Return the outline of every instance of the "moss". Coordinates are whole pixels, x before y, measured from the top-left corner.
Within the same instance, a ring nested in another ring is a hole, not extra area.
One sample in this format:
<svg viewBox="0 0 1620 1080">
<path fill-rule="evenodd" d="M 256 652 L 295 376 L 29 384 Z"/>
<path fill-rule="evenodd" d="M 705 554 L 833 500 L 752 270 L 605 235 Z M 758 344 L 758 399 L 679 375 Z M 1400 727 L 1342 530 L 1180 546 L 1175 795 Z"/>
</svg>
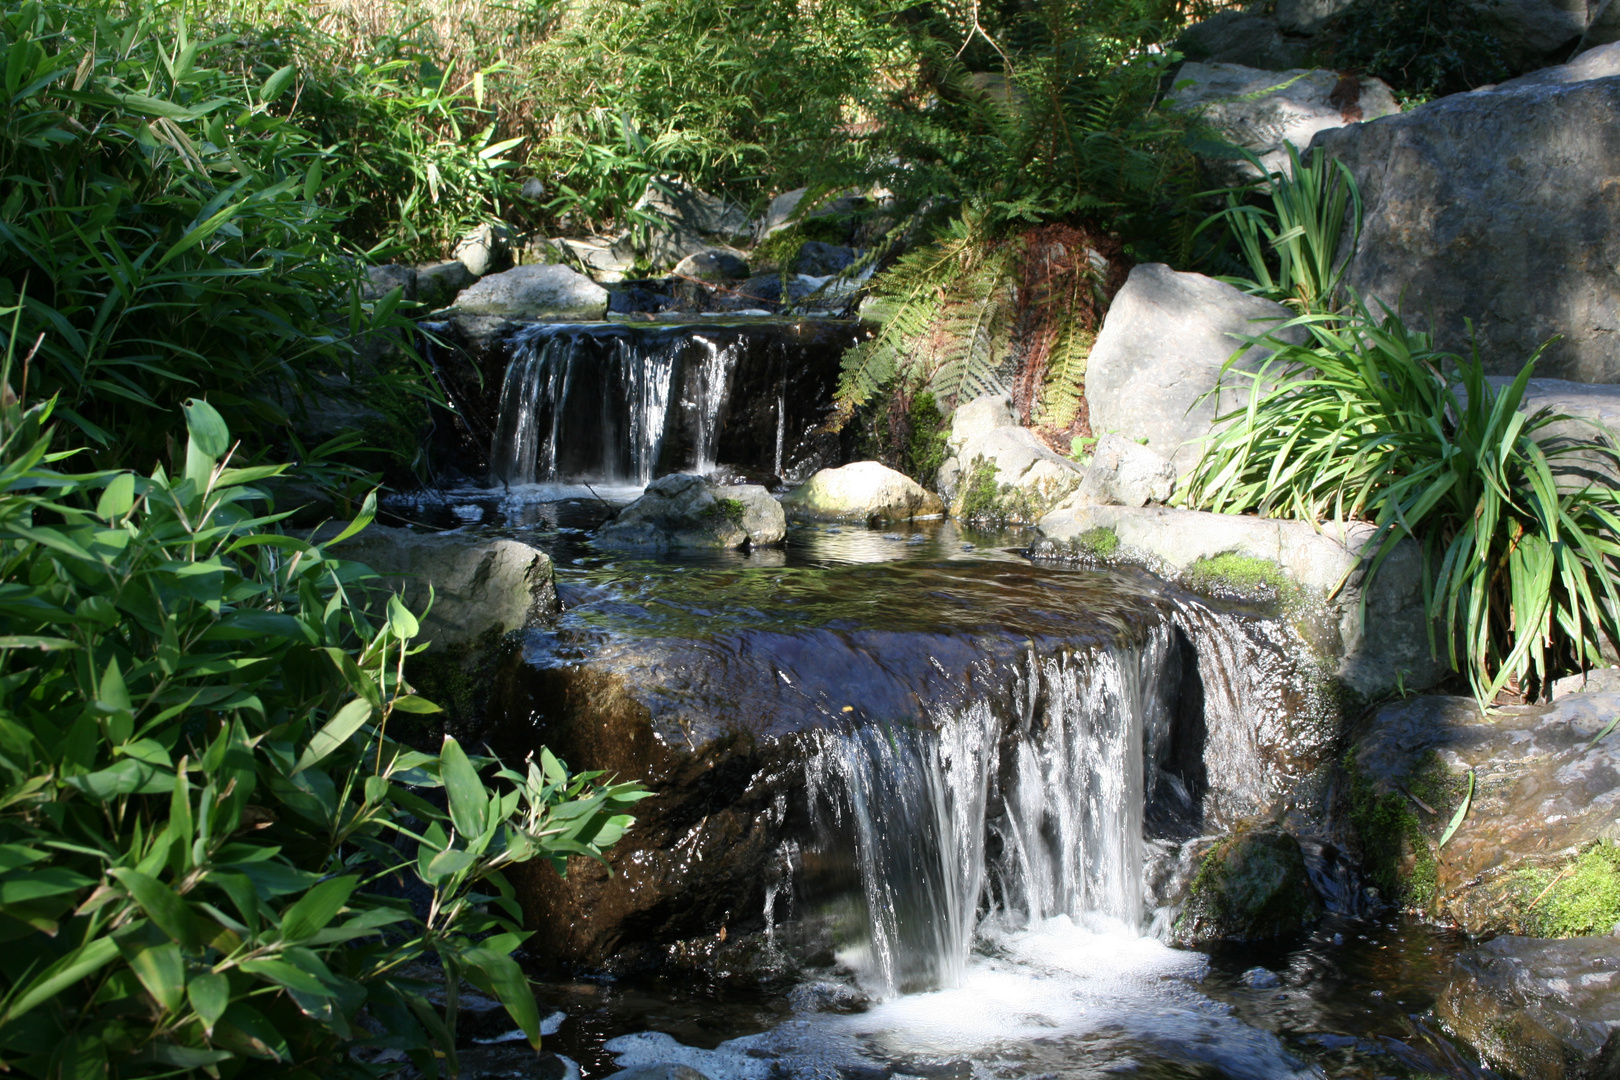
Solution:
<svg viewBox="0 0 1620 1080">
<path fill-rule="evenodd" d="M 976 458 L 964 483 L 960 500 L 960 517 L 970 520 L 998 517 L 998 505 L 1001 485 L 997 484 L 998 466 L 981 458 Z"/>
<path fill-rule="evenodd" d="M 1281 565 L 1273 561 L 1230 552 L 1196 560 L 1181 577 L 1185 585 L 1200 592 L 1253 594 L 1258 593 L 1281 597 L 1298 592 L 1300 587 L 1289 579 Z"/>
<path fill-rule="evenodd" d="M 854 219 L 851 215 L 829 214 L 808 218 L 773 233 L 762 241 L 752 252 L 752 263 L 756 273 L 777 270 L 789 272 L 804 244 L 813 241 L 843 246 L 848 244 Z"/>
<path fill-rule="evenodd" d="M 925 487 L 932 487 L 940 468 L 948 456 L 948 431 L 934 394 L 922 391 L 914 396 L 907 411 L 908 428 L 905 452 L 905 472 Z"/>
<path fill-rule="evenodd" d="M 1310 882 L 1298 840 L 1276 826 L 1248 824 L 1241 824 L 1209 850 L 1189 887 L 1186 904 L 1176 927 L 1176 937 L 1185 944 L 1215 939 L 1254 940 L 1299 932 L 1321 915 L 1321 902 Z"/>
<path fill-rule="evenodd" d="M 1416 909 L 1428 909 L 1434 901 L 1438 879 L 1437 836 L 1462 796 L 1465 782 L 1451 775 L 1434 751 L 1426 752 L 1403 779 L 1407 791 L 1381 791 L 1377 784 L 1357 769 L 1353 749 L 1344 760 L 1350 779 L 1351 822 L 1363 848 L 1363 872 L 1384 899 Z M 1435 821 L 1426 824 L 1419 815 L 1412 795 L 1435 811 Z"/>
<path fill-rule="evenodd" d="M 1599 841 L 1558 869 L 1524 869 L 1515 874 L 1526 909 L 1516 921 L 1518 932 L 1548 937 L 1568 937 L 1610 933 L 1620 919 L 1620 844 Z"/>
<path fill-rule="evenodd" d="M 707 516 L 717 520 L 728 521 L 735 524 L 741 524 L 746 514 L 746 506 L 741 500 L 728 498 L 718 498 L 702 512 Z"/>
<path fill-rule="evenodd" d="M 1074 555 L 1106 560 L 1117 554 L 1120 544 L 1117 533 L 1111 528 L 1103 526 L 1096 526 L 1071 539 L 1070 548 Z"/>
</svg>

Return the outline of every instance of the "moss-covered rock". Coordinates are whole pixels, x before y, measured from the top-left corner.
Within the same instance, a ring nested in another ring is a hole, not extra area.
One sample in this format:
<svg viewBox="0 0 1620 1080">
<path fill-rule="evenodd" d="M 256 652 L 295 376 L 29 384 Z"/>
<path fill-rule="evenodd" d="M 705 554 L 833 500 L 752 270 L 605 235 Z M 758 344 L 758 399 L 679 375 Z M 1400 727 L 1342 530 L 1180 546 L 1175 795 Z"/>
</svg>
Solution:
<svg viewBox="0 0 1620 1080">
<path fill-rule="evenodd" d="M 1620 708 L 1620 694 L 1596 693 L 1571 696 L 1545 708 L 1503 708 L 1483 716 L 1472 699 L 1421 696 L 1384 705 L 1347 757 L 1350 837 L 1345 845 L 1360 855 L 1364 878 L 1386 898 L 1473 932 L 1562 936 L 1606 931 L 1620 920 L 1620 823 L 1620 739 L 1593 740 Z M 1458 827 L 1443 847 L 1439 842 L 1456 812 L 1465 811 Z"/>
<path fill-rule="evenodd" d="M 1294 837 L 1274 825 L 1250 825 L 1236 829 L 1210 849 L 1190 885 L 1183 911 L 1175 927 L 1175 940 L 1182 945 L 1218 940 L 1251 941 L 1297 933 L 1311 926 L 1322 913 L 1321 899 L 1311 884 L 1300 845 Z"/>
</svg>

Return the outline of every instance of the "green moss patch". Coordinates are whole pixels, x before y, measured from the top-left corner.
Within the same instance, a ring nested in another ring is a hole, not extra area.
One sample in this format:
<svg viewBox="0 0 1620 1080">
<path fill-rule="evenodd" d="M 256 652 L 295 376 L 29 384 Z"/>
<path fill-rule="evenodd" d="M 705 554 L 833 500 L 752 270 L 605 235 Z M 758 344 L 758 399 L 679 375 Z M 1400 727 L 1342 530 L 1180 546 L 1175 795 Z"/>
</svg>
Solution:
<svg viewBox="0 0 1620 1080">
<path fill-rule="evenodd" d="M 1397 780 L 1406 790 L 1387 790 L 1357 769 L 1353 750 L 1344 762 L 1350 777 L 1351 822 L 1363 848 L 1363 873 L 1384 899 L 1421 910 L 1429 908 L 1434 901 L 1438 877 L 1437 840 L 1466 789 L 1466 780 L 1452 775 L 1433 750 L 1421 757 L 1408 775 Z M 1430 821 L 1421 816 L 1415 798 L 1436 812 Z"/>
<path fill-rule="evenodd" d="M 1310 881 L 1298 840 L 1275 826 L 1240 827 L 1217 843 L 1204 859 L 1189 888 L 1186 906 L 1176 925 L 1176 938 L 1186 944 L 1214 940 L 1256 940 L 1300 932 L 1321 916 L 1322 904 Z"/>
<path fill-rule="evenodd" d="M 740 525 L 746 515 L 746 506 L 741 500 L 728 498 L 717 498 L 714 503 L 703 511 L 705 515 L 717 520 L 726 521 Z"/>
<path fill-rule="evenodd" d="M 1077 555 L 1101 559 L 1109 559 L 1116 555 L 1120 546 L 1118 535 L 1111 527 L 1097 526 L 1085 531 L 1071 540 L 1071 550 Z"/>
<path fill-rule="evenodd" d="M 1521 869 L 1516 875 L 1519 895 L 1525 899 L 1525 908 L 1518 921 L 1518 932 L 1548 937 L 1568 937 L 1610 933 L 1620 920 L 1620 845 L 1608 840 L 1591 846 L 1559 869 Z"/>
<path fill-rule="evenodd" d="M 1188 587 L 1197 591 L 1222 595 L 1234 594 L 1251 595 L 1258 593 L 1278 598 L 1298 592 L 1300 587 L 1290 579 L 1280 564 L 1273 561 L 1230 552 L 1198 559 L 1182 574 L 1182 581 Z"/>
</svg>

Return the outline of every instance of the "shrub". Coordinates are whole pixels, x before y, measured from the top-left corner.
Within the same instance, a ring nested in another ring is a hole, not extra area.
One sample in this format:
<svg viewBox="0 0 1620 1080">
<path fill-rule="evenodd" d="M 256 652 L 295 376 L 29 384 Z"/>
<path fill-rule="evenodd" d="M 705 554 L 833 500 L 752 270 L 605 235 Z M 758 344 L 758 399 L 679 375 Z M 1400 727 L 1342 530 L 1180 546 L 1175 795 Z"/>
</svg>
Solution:
<svg viewBox="0 0 1620 1080">
<path fill-rule="evenodd" d="M 233 467 L 229 430 L 209 404 L 186 404 L 189 438 L 176 471 L 63 473 L 50 449 L 52 404 L 0 407 L 0 941 L 0 1053 L 8 1070 L 35 1077 L 154 1076 L 201 1070 L 225 1078 L 276 1069 L 289 1075 L 370 1076 L 367 1053 L 401 1049 L 426 1076 L 455 1065 L 456 999 L 463 979 L 499 998 L 531 1042 L 538 1043 L 538 1013 L 525 977 L 510 954 L 524 939 L 502 867 L 515 861 L 599 853 L 622 832 L 638 788 L 568 773 L 547 753 L 521 773 L 499 769 L 500 791 L 485 788 L 478 761 L 447 737 L 439 754 L 418 752 L 387 737 L 390 717 L 434 711 L 401 678 L 419 623 L 396 597 L 378 617 L 362 606 L 367 572 L 331 558 L 326 547 L 275 532 L 256 485 L 283 472 L 283 466 Z M 441 1014 L 408 966 L 421 959 L 443 968 L 446 1008 Z"/>
<path fill-rule="evenodd" d="M 1557 675 L 1599 664 L 1603 643 L 1620 643 L 1620 597 L 1614 575 L 1620 552 L 1620 493 L 1610 483 L 1620 455 L 1596 430 L 1589 440 L 1552 439 L 1553 428 L 1573 419 L 1545 408 L 1527 416 L 1519 411 L 1535 367 L 1534 356 L 1509 385 L 1488 382 L 1477 354 L 1468 359 L 1434 350 L 1430 339 L 1388 314 L 1379 322 L 1358 302 L 1347 316 L 1307 315 L 1292 321 L 1309 332 L 1308 343 L 1295 346 L 1272 334 L 1250 341 L 1276 351 L 1257 373 L 1241 372 L 1229 361 L 1222 376 L 1250 380 L 1247 406 L 1217 418 L 1217 427 L 1187 484 L 1188 504 L 1211 510 L 1319 520 L 1364 518 L 1377 524 L 1369 573 L 1374 575 L 1397 542 L 1411 536 L 1422 548 L 1426 613 L 1445 638 L 1444 653 L 1484 704 L 1508 686 L 1530 698 L 1546 692 Z"/>
<path fill-rule="evenodd" d="M 1504 62 L 1505 44 L 1480 26 L 1480 5 L 1456 0 L 1362 0 L 1342 12 L 1328 28 L 1326 66 L 1376 76 L 1391 85 L 1403 107 L 1411 107 L 1437 96 L 1464 91 L 1507 78 L 1512 73 Z"/>
<path fill-rule="evenodd" d="M 0 51 L 6 70 L 0 156 L 0 306 L 20 305 L 15 317 L 26 358 L 15 384 L 25 402 L 55 397 L 71 441 L 94 447 L 100 464 L 149 463 L 171 438 L 183 440 L 178 406 L 188 395 L 205 394 L 235 430 L 274 434 L 356 362 L 354 344 L 370 332 L 404 331 L 396 294 L 371 305 L 359 299 L 360 266 L 340 255 L 336 213 L 322 200 L 344 163 L 280 113 L 296 79 L 293 68 L 239 71 L 209 65 L 211 55 L 231 56 L 231 41 L 196 41 L 185 19 L 164 5 L 138 4 L 126 15 L 107 6 L 0 0 Z M 380 378 L 419 396 L 432 384 L 413 360 L 411 372 Z"/>
</svg>

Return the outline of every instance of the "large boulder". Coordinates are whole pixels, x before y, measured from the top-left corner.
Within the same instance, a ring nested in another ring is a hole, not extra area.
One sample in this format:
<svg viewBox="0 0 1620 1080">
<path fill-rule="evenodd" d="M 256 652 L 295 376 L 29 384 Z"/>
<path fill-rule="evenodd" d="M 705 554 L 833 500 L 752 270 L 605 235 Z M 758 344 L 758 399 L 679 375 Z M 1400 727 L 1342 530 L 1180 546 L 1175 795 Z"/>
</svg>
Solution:
<svg viewBox="0 0 1620 1080">
<path fill-rule="evenodd" d="M 1620 839 L 1620 737 L 1592 741 L 1620 710 L 1620 693 L 1598 691 L 1568 694 L 1547 707 L 1494 708 L 1486 717 L 1472 698 L 1422 697 L 1385 704 L 1350 754 L 1351 816 L 1369 879 L 1385 896 L 1474 933 L 1569 932 L 1565 922 L 1580 915 L 1572 903 L 1607 905 L 1600 930 L 1620 920 L 1620 875 L 1590 862 L 1594 845 Z M 1464 820 L 1442 848 L 1437 840 L 1464 800 L 1469 800 Z M 1610 878 L 1605 899 L 1587 878 Z M 1475 780 L 1470 800 L 1467 777 L 1471 771 Z"/>
<path fill-rule="evenodd" d="M 430 311 L 448 307 L 462 291 L 477 283 L 478 279 L 460 259 L 453 259 L 446 262 L 422 266 L 417 269 L 417 286 L 418 298 L 422 305 Z"/>
<path fill-rule="evenodd" d="M 463 314 L 560 320 L 594 320 L 602 318 L 607 311 L 608 293 L 601 286 L 566 266 L 554 264 L 520 266 L 485 278 L 461 292 L 454 305 Z"/>
<path fill-rule="evenodd" d="M 562 238 L 556 242 L 598 281 L 606 283 L 616 283 L 624 280 L 638 267 L 639 255 L 632 233 L 627 232 L 617 237 Z"/>
<path fill-rule="evenodd" d="M 1178 944 L 1193 945 L 1214 941 L 1253 941 L 1300 933 L 1314 923 L 1324 910 L 1320 897 L 1311 883 L 1300 842 L 1275 825 L 1239 825 L 1210 848 L 1190 886 L 1173 934 Z"/>
<path fill-rule="evenodd" d="M 1325 29 L 1332 19 L 1354 5 L 1355 0 L 1277 0 L 1275 17 L 1277 23 L 1283 30 L 1298 34 L 1315 34 Z"/>
<path fill-rule="evenodd" d="M 751 271 L 745 256 L 740 252 L 730 248 L 715 247 L 704 249 L 686 257 L 676 264 L 672 272 L 674 276 L 708 282 L 728 282 L 747 279 Z"/>
<path fill-rule="evenodd" d="M 1620 383 L 1620 353 L 1613 347 L 1620 318 L 1620 185 L 1620 43 L 1591 50 L 1570 63 L 1477 91 L 1444 97 L 1395 118 L 1318 133 L 1313 143 L 1350 167 L 1366 206 L 1364 231 L 1348 269 L 1347 284 L 1366 298 L 1400 310 L 1412 324 L 1432 327 L 1442 348 L 1467 353 L 1473 340 L 1491 373 L 1515 374 L 1538 346 L 1561 334 L 1544 352 L 1537 374 L 1582 382 Z"/>
<path fill-rule="evenodd" d="M 1495 36 L 1502 44 L 1504 56 L 1513 71 L 1525 71 L 1567 58 L 1586 34 L 1600 5 L 1589 0 L 1488 0 L 1474 4 L 1476 25 L 1480 29 Z"/>
<path fill-rule="evenodd" d="M 1454 958 L 1450 981 L 1434 1007 L 1447 1029 L 1470 1044 L 1480 1056 L 1504 1074 L 1532 1080 L 1582 1080 L 1614 1077 L 1620 1066 L 1620 941 L 1611 935 L 1546 941 L 1505 934 Z"/>
<path fill-rule="evenodd" d="M 1318 132 L 1345 127 L 1400 112 L 1389 87 L 1375 78 L 1340 75 L 1334 71 L 1299 69 L 1277 72 L 1227 63 L 1188 63 L 1180 68 L 1169 104 L 1195 115 L 1219 133 L 1226 142 L 1256 154 L 1267 172 L 1289 172 L 1289 146 L 1302 151 Z M 1237 159 L 1216 162 L 1218 170 L 1233 180 L 1255 179 L 1259 175 L 1249 162 Z"/>
<path fill-rule="evenodd" d="M 1268 333 L 1292 316 L 1282 305 L 1249 295 L 1200 274 L 1178 272 L 1162 264 L 1142 264 L 1135 267 L 1111 305 L 1088 360 L 1086 392 L 1092 430 L 1138 440 L 1185 472 L 1195 464 L 1216 415 L 1243 401 L 1247 390 L 1242 380 L 1216 397 L 1204 396 L 1217 387 L 1222 367 L 1242 346 L 1242 339 Z M 1271 353 L 1256 345 L 1244 351 L 1239 368 L 1255 371 Z M 1303 341 L 1301 329 L 1284 331 L 1289 340 Z"/>
<path fill-rule="evenodd" d="M 862 461 L 832 469 L 822 469 L 783 498 L 782 504 L 787 513 L 798 520 L 884 522 L 938 516 L 945 511 L 940 499 L 903 474 L 873 461 Z"/>
<path fill-rule="evenodd" d="M 340 558 L 363 563 L 382 575 L 386 586 L 400 593 L 407 606 L 418 613 L 433 603 L 421 623 L 421 637 L 429 642 L 429 652 L 476 644 L 544 621 L 558 611 L 551 558 L 541 550 L 513 539 L 483 539 L 460 532 L 422 533 L 406 529 L 373 525 L 332 549 Z"/>
<path fill-rule="evenodd" d="M 1228 9 L 1213 14 L 1207 19 L 1188 27 L 1177 41 L 1177 47 L 1189 61 L 1237 65 L 1269 71 L 1279 71 L 1300 68 L 1305 62 L 1310 45 L 1305 40 L 1285 36 L 1280 30 L 1277 21 L 1248 11 Z"/>
<path fill-rule="evenodd" d="M 785 538 L 785 519 L 781 505 L 761 485 L 716 485 L 696 474 L 671 474 L 649 484 L 643 495 L 597 531 L 594 541 L 601 546 L 635 550 L 728 549 L 779 544 Z"/>
<path fill-rule="evenodd" d="M 1085 474 L 1080 464 L 1059 455 L 1045 445 L 1033 431 L 1019 425 L 1010 399 L 1004 395 L 988 395 L 959 406 L 953 413 L 948 444 L 950 455 L 939 470 L 938 487 L 950 503 L 952 515 L 960 517 L 988 517 L 1032 523 L 1071 494 L 1080 484 Z"/>
<path fill-rule="evenodd" d="M 1227 577 L 1241 594 L 1255 583 L 1292 592 L 1297 630 L 1333 674 L 1359 693 L 1373 697 L 1402 685 L 1411 688 L 1435 685 L 1447 669 L 1431 655 L 1424 615 L 1420 552 L 1405 540 L 1387 558 L 1369 589 L 1362 585 L 1373 527 L 1364 523 L 1314 525 L 1307 522 L 1156 507 L 1079 505 L 1055 509 L 1038 523 L 1055 556 L 1103 543 L 1112 558 L 1140 563 L 1168 577 L 1186 580 L 1207 591 L 1224 592 Z"/>
</svg>

